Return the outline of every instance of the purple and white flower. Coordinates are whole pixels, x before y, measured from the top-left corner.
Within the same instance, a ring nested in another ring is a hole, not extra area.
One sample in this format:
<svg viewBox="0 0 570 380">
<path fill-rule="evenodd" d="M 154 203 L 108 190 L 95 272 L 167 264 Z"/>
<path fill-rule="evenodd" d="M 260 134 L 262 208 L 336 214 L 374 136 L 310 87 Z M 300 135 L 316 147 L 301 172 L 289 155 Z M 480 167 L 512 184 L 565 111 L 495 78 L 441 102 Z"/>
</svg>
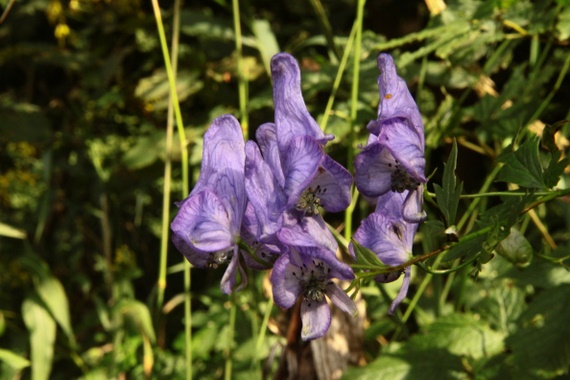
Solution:
<svg viewBox="0 0 570 380">
<path fill-rule="evenodd" d="M 286 53 L 278 53 L 271 59 L 271 70 L 274 86 L 273 94 L 275 109 L 275 127 L 278 150 L 281 158 L 282 171 L 285 179 L 284 188 L 288 198 L 287 204 L 289 208 L 294 208 L 306 215 L 313 215 L 318 213 L 318 207 L 322 207 L 328 212 L 338 212 L 344 210 L 350 204 L 351 196 L 352 176 L 345 168 L 327 155 L 323 149 L 327 142 L 333 139 L 334 135 L 325 135 L 308 111 L 301 92 L 301 84 L 300 71 L 298 64 L 294 57 Z"/>
<path fill-rule="evenodd" d="M 222 290 L 227 294 L 231 293 L 235 285 L 238 268 L 244 281 L 245 273 L 240 265 L 238 244 L 243 216 L 246 208 L 247 198 L 245 190 L 244 177 L 245 154 L 243 134 L 239 123 L 232 115 L 225 115 L 215 119 L 204 136 L 204 148 L 200 176 L 195 186 L 188 197 L 177 205 L 181 207 L 171 225 L 173 242 L 180 252 L 195 266 L 201 268 L 216 268 L 222 264 L 229 264 L 221 281 Z"/>
<path fill-rule="evenodd" d="M 301 336 L 303 340 L 310 340 L 324 336 L 328 330 L 331 322 L 331 313 L 327 298 L 340 309 L 354 316 L 357 311 L 356 306 L 352 300 L 332 279 L 352 280 L 354 276 L 351 268 L 337 259 L 331 251 L 318 247 L 291 247 L 290 251 L 280 256 L 275 263 L 271 277 L 271 281 L 273 285 L 273 296 L 276 303 L 283 308 L 291 308 L 302 295 L 301 312 L 302 327 Z"/>
<path fill-rule="evenodd" d="M 424 151 L 424 135 L 422 119 L 417 106 L 406 85 L 405 81 L 397 75 L 395 65 L 391 56 L 387 54 L 380 54 L 378 58 L 378 66 L 381 73 L 378 79 L 380 95 L 380 102 L 378 110 L 378 119 L 370 122 L 367 127 L 371 134 L 365 147 L 356 157 L 354 163 L 356 172 L 355 177 L 357 189 L 364 195 L 371 198 L 376 198 L 390 191 L 401 193 L 408 190 L 408 197 L 403 203 L 405 219 L 411 222 L 419 222 L 425 218 L 421 205 L 421 195 L 426 179 L 424 173 L 425 164 Z"/>
</svg>

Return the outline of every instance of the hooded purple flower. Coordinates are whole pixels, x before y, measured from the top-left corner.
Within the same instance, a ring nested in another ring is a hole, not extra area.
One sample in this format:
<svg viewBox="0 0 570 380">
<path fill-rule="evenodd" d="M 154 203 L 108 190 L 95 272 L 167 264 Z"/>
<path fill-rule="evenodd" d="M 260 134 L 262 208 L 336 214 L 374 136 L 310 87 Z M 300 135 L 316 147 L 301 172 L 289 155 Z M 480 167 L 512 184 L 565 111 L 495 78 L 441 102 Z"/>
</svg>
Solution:
<svg viewBox="0 0 570 380">
<path fill-rule="evenodd" d="M 418 227 L 418 223 L 410 223 L 405 220 L 402 213 L 403 204 L 408 194 L 406 189 L 403 193 L 389 192 L 379 197 L 375 212 L 364 219 L 353 237 L 357 241 L 363 246 L 374 252 L 384 264 L 391 266 L 397 266 L 402 264 L 410 258 L 412 250 L 414 236 Z M 389 313 L 392 314 L 396 308 L 406 296 L 410 281 L 411 267 L 407 267 L 404 271 L 404 278 L 401 289 L 389 308 Z M 401 276 L 401 272 L 393 272 L 376 276 L 376 281 L 385 283 L 394 281 Z M 350 251 L 354 249 L 351 242 Z"/>
<path fill-rule="evenodd" d="M 367 127 L 371 134 L 366 145 L 361 153 L 355 158 L 356 184 L 359 191 L 364 195 L 371 198 L 376 198 L 390 191 L 401 193 L 408 191 L 408 197 L 403 203 L 405 219 L 411 222 L 420 222 L 425 216 L 421 207 L 421 196 L 422 186 L 426 181 L 424 173 L 425 162 L 424 153 L 424 135 L 422 119 L 416 104 L 408 89 L 404 80 L 398 77 L 392 56 L 383 53 L 378 56 L 378 66 L 381 72 L 378 81 L 380 93 L 380 102 L 378 112 L 378 119 L 370 122 Z"/>
<path fill-rule="evenodd" d="M 318 207 L 322 206 L 326 211 L 333 212 L 343 211 L 350 204 L 351 196 L 350 190 L 352 183 L 352 176 L 346 169 L 324 153 L 323 148 L 326 143 L 335 137 L 331 135 L 325 135 L 307 110 L 301 91 L 301 80 L 299 67 L 294 57 L 285 53 L 279 53 L 272 58 L 271 67 L 274 88 L 273 95 L 275 107 L 275 121 L 277 145 L 281 161 L 282 170 L 285 181 L 283 186 L 288 197 L 287 204 L 288 208 L 294 208 L 306 215 L 312 215 L 318 213 Z"/>
<path fill-rule="evenodd" d="M 235 282 L 238 267 L 244 280 L 246 275 L 239 264 L 238 243 L 242 221 L 247 201 L 244 183 L 244 175 L 245 155 L 243 134 L 238 121 L 232 115 L 225 115 L 215 119 L 204 136 L 204 146 L 200 176 L 189 196 L 179 204 L 180 210 L 170 226 L 173 232 L 173 242 L 180 252 L 195 266 L 201 268 L 211 267 L 216 268 L 221 264 L 228 263 L 221 285 L 223 291 L 228 294 L 232 292 Z"/>
<path fill-rule="evenodd" d="M 301 313 L 302 327 L 301 336 L 303 340 L 310 340 L 324 336 L 328 330 L 331 322 L 331 312 L 326 297 L 342 310 L 352 315 L 356 315 L 357 309 L 351 298 L 337 285 L 331 280 L 335 278 L 346 280 L 352 280 L 354 276 L 349 266 L 337 260 L 333 252 L 317 247 L 291 247 L 290 251 L 280 256 L 275 263 L 271 277 L 271 281 L 273 285 L 273 296 L 276 303 L 283 308 L 291 308 L 300 296 L 304 297 L 301 304 Z"/>
<path fill-rule="evenodd" d="M 321 215 L 316 212 L 301 212 L 294 204 L 292 207 L 288 204 L 290 187 L 286 185 L 295 182 L 295 176 L 303 169 L 301 164 L 298 169 L 288 171 L 288 177 L 283 174 L 282 163 L 278 152 L 275 125 L 271 123 L 267 123 L 258 128 L 256 135 L 259 146 L 253 141 L 247 141 L 246 146 L 245 180 L 249 203 L 244 218 L 242 237 L 251 246 L 258 257 L 268 265 L 275 259 L 275 255 L 287 250 L 284 246 L 297 243 L 295 236 L 288 241 L 288 237 L 301 235 L 307 241 L 304 245 L 320 246 L 335 252 L 337 248 L 336 241 L 327 227 Z M 247 261 L 252 267 L 257 268 L 257 264 Z M 280 231 L 285 231 L 280 235 Z"/>
</svg>

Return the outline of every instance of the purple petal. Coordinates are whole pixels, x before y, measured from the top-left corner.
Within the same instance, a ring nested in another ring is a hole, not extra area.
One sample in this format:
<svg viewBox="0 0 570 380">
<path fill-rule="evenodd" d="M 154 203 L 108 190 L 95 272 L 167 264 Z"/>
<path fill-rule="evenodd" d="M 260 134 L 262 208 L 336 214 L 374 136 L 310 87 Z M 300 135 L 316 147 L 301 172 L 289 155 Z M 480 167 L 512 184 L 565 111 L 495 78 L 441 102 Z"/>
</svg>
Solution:
<svg viewBox="0 0 570 380">
<path fill-rule="evenodd" d="M 395 310 L 403 300 L 406 296 L 409 288 L 411 273 L 411 267 L 407 267 L 404 272 L 404 279 L 401 287 L 399 292 L 396 297 L 391 304 L 389 310 L 388 314 L 392 315 Z"/>
<path fill-rule="evenodd" d="M 214 175 L 212 181 L 215 185 L 215 193 L 223 204 L 227 212 L 230 222 L 230 232 L 234 235 L 239 235 L 240 228 L 247 203 L 247 197 L 245 189 L 244 171 L 241 167 L 241 171 L 230 168 L 224 168 Z"/>
<path fill-rule="evenodd" d="M 301 315 L 302 325 L 301 338 L 306 341 L 322 337 L 326 334 L 330 326 L 332 318 L 329 306 L 325 300 L 319 302 L 303 300 L 301 304 Z"/>
<path fill-rule="evenodd" d="M 395 160 L 390 151 L 384 146 L 378 143 L 375 143 L 368 146 L 356 156 L 354 161 L 355 171 L 355 180 L 356 186 L 361 193 L 368 197 L 377 197 L 389 191 L 392 185 L 392 180 L 391 176 L 394 170 L 396 164 Z"/>
<path fill-rule="evenodd" d="M 273 234 L 280 228 L 280 223 L 281 215 L 285 210 L 287 200 L 286 196 L 269 167 L 263 159 L 257 146 L 254 141 L 248 141 L 246 145 L 246 158 L 245 177 L 246 189 L 249 200 L 256 214 L 258 221 L 262 227 L 264 235 Z"/>
<path fill-rule="evenodd" d="M 277 133 L 280 152 L 284 152 L 292 139 L 297 136 L 311 136 L 323 145 L 328 141 L 334 138 L 331 134 L 326 137 L 316 122 L 309 113 L 304 101 L 301 90 L 301 79 L 300 70 L 297 62 L 294 57 L 286 53 L 280 53 L 273 56 L 271 63 L 271 72 L 274 86 L 273 95 L 275 107 L 275 123 L 277 127 Z"/>
<path fill-rule="evenodd" d="M 357 313 L 357 308 L 353 300 L 348 296 L 346 292 L 342 290 L 339 286 L 334 283 L 330 283 L 327 287 L 327 295 L 330 299 L 337 307 L 343 311 L 348 313 L 352 316 L 355 316 Z"/>
<path fill-rule="evenodd" d="M 400 122 L 400 119 L 395 119 L 387 121 L 378 140 L 380 144 L 388 147 L 394 159 L 400 163 L 412 178 L 421 183 L 426 183 L 424 172 L 425 162 L 423 145 L 415 131 L 412 130 Z"/>
<path fill-rule="evenodd" d="M 321 247 L 333 252 L 336 252 L 338 245 L 332 234 L 323 219 L 320 215 L 309 216 L 305 217 L 299 221 L 293 218 L 285 220 L 284 225 L 277 234 L 280 241 L 286 245 L 296 247 Z"/>
<path fill-rule="evenodd" d="M 297 273 L 295 272 L 298 268 L 290 264 L 289 255 L 287 254 L 282 254 L 276 261 L 274 264 L 270 279 L 273 290 L 273 298 L 278 305 L 284 308 L 289 308 L 293 306 L 302 291 L 299 281 L 296 277 Z"/>
<path fill-rule="evenodd" d="M 295 247 L 299 250 L 300 256 L 305 264 L 309 266 L 313 265 L 313 261 L 316 260 L 322 261 L 330 270 L 327 278 L 336 278 L 342 280 L 353 280 L 354 276 L 352 268 L 338 259 L 333 251 L 328 250 L 321 247 Z"/>
<path fill-rule="evenodd" d="M 277 143 L 276 128 L 274 123 L 265 123 L 258 128 L 256 132 L 256 138 L 264 159 L 264 160 L 270 168 L 277 180 L 277 181 L 281 187 L 285 187 L 285 179 L 282 168 L 280 155 Z"/>
<path fill-rule="evenodd" d="M 341 165 L 327 155 L 325 155 L 317 175 L 308 187 L 315 189 L 320 186 L 321 191 L 319 198 L 324 209 L 329 212 L 337 212 L 345 210 L 349 205 L 351 201 L 351 188 L 353 180 L 351 174 Z"/>
<path fill-rule="evenodd" d="M 378 83 L 380 94 L 380 105 L 378 114 L 382 120 L 405 116 L 406 118 L 413 114 L 416 122 L 418 115 L 421 124 L 421 118 L 416 104 L 408 89 L 406 82 L 401 78 L 397 74 L 396 68 L 392 57 L 388 54 L 383 53 L 379 55 L 377 61 L 380 72 Z M 422 135 L 423 133 L 423 125 L 422 127 Z"/>
<path fill-rule="evenodd" d="M 410 223 L 418 223 L 423 221 L 427 217 L 426 213 L 423 209 L 423 190 L 424 186 L 420 185 L 417 189 L 408 193 L 403 204 L 403 219 Z"/>
<path fill-rule="evenodd" d="M 406 190 L 402 193 L 392 192 L 388 192 L 384 194 L 378 198 L 375 210 L 376 213 L 384 215 L 386 218 L 395 219 L 402 219 L 403 207 L 404 202 L 410 191 Z"/>
<path fill-rule="evenodd" d="M 396 266 L 402 264 L 407 260 L 412 247 L 415 229 L 407 223 L 395 219 L 387 218 L 383 215 L 377 213 L 373 213 L 363 220 L 353 237 L 363 246 L 375 252 L 383 263 L 390 266 Z"/>
<path fill-rule="evenodd" d="M 224 115 L 215 119 L 210 126 L 204 136 L 202 161 L 200 178 L 193 189 L 191 195 L 201 191 L 204 187 L 215 188 L 216 184 L 211 182 L 212 176 L 221 169 L 235 170 L 239 173 L 243 173 L 245 158 L 245 152 L 244 148 L 245 144 L 241 127 L 238 121 L 231 115 Z"/>
<path fill-rule="evenodd" d="M 230 222 L 227 212 L 219 198 L 213 193 L 209 191 L 204 191 L 186 199 L 171 225 L 173 233 L 173 241 L 176 246 L 187 258 L 191 263 L 198 267 L 205 267 L 208 262 L 203 260 L 209 257 L 202 254 L 194 252 L 197 250 L 203 252 L 212 252 L 228 250 L 235 242 L 230 229 Z"/>
<path fill-rule="evenodd" d="M 291 208 L 296 205 L 302 193 L 309 185 L 315 176 L 324 155 L 322 148 L 313 138 L 305 136 L 293 138 L 283 157 L 283 165 L 285 177 L 285 192 L 288 197 L 287 207 Z"/>
<path fill-rule="evenodd" d="M 228 265 L 224 274 L 221 281 L 221 290 L 228 295 L 232 293 L 233 291 L 237 292 L 241 290 L 245 287 L 247 283 L 247 279 L 245 271 L 241 266 L 239 262 L 239 256 L 238 249 L 237 245 L 234 249 L 232 258 Z M 241 282 L 235 290 L 234 288 L 236 281 L 237 269 L 239 268 L 241 278 Z"/>
</svg>

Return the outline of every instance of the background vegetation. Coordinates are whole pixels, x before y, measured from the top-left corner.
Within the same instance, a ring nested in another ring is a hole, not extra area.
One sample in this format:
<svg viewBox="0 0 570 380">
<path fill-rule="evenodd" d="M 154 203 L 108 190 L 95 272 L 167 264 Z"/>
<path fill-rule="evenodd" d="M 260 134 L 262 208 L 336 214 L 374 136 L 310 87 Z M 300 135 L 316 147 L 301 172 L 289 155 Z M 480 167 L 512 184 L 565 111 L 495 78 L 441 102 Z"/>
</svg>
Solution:
<svg viewBox="0 0 570 380">
<path fill-rule="evenodd" d="M 329 153 L 341 162 L 349 162 L 367 136 L 365 125 L 376 116 L 378 101 L 376 57 L 381 50 L 392 54 L 418 103 L 425 122 L 428 184 L 425 198 L 428 218 L 418 233 L 414 255 L 433 253 L 415 268 L 408 299 L 394 318 L 387 317 L 387 308 L 400 283 L 381 286 L 365 281 L 359 284 L 365 310 L 366 325 L 357 366 L 350 367 L 347 378 L 426 379 L 565 378 L 570 364 L 570 276 L 568 272 L 570 216 L 567 149 L 570 113 L 570 3 L 565 0 L 365 1 L 347 0 L 277 1 L 213 1 L 161 2 L 161 14 L 172 54 L 180 112 L 174 133 L 168 128 L 169 82 L 153 3 L 139 0 L 1 0 L 0 35 L 0 379 L 139 378 L 258 378 L 275 375 L 284 345 L 284 313 L 269 301 L 263 272 L 243 291 L 229 298 L 218 290 L 222 270 L 191 270 L 191 285 L 181 256 L 168 241 L 167 228 L 176 211 L 173 202 L 184 198 L 199 174 L 202 136 L 212 119 L 226 112 L 237 116 L 251 136 L 259 124 L 273 120 L 269 58 L 278 51 L 292 52 L 302 65 L 304 96 L 312 114 L 336 139 Z M 347 216 L 327 215 L 328 222 L 348 237 L 370 210 L 361 198 Z M 180 146 L 181 131 L 185 135 L 187 154 Z M 182 161 L 190 163 L 185 182 Z"/>
</svg>

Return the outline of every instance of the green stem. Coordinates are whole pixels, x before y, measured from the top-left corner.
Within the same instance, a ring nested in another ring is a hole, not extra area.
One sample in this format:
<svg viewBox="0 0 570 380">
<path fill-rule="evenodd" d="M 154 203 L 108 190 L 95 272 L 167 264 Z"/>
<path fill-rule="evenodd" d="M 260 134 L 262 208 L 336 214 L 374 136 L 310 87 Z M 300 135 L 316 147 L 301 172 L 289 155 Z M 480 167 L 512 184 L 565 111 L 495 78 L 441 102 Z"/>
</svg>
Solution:
<svg viewBox="0 0 570 380">
<path fill-rule="evenodd" d="M 247 98 L 247 80 L 244 75 L 243 52 L 243 48 L 241 26 L 239 6 L 239 0 L 232 0 L 233 20 L 234 24 L 237 66 L 238 89 L 239 97 L 239 103 L 241 119 L 241 124 L 244 137 L 247 141 L 248 137 L 248 121 Z"/>
<path fill-rule="evenodd" d="M 172 96 L 170 96 L 168 106 L 165 149 L 164 180 L 163 188 L 162 223 L 160 252 L 159 271 L 157 298 L 157 310 L 160 311 L 164 303 L 164 294 L 167 284 L 166 275 L 169 235 L 170 214 L 171 200 L 171 176 L 172 160 L 171 160 L 173 141 L 174 110 Z M 176 0 L 174 4 L 174 14 L 171 47 L 172 72 L 174 77 L 176 77 L 177 71 L 178 54 L 180 21 L 180 0 Z"/>
<path fill-rule="evenodd" d="M 335 98 L 338 89 L 349 57 L 352 49 L 352 45 L 358 28 L 358 24 L 359 23 L 355 22 L 348 38 L 344 52 L 336 75 L 331 94 L 329 97 L 320 125 L 321 129 L 325 131 Z"/>
<path fill-rule="evenodd" d="M 497 196 L 503 197 L 507 196 L 524 196 L 529 194 L 529 192 L 515 191 L 511 191 L 507 192 L 491 192 L 472 194 L 464 194 L 460 195 L 460 199 L 470 199 Z M 568 188 L 563 190 L 552 191 L 536 192 L 532 193 L 537 196 L 547 196 L 551 199 L 565 195 L 568 191 Z M 436 198 L 436 194 L 428 192 L 426 193 L 431 197 Z"/>
<path fill-rule="evenodd" d="M 182 198 L 186 197 L 189 193 L 189 176 L 187 143 L 178 96 L 176 90 L 176 83 L 174 73 L 172 68 L 162 20 L 160 8 L 158 4 L 158 0 L 152 0 L 153 10 L 155 18 L 164 61 L 168 79 L 171 99 L 173 104 L 181 150 L 182 174 Z M 191 283 L 190 264 L 185 260 L 184 273 L 185 305 L 185 358 L 186 378 L 191 380 L 192 376 L 191 327 L 191 312 L 190 287 Z"/>
<path fill-rule="evenodd" d="M 350 123 L 351 127 L 350 129 L 347 158 L 347 167 L 349 171 L 353 171 L 353 165 L 356 136 L 356 121 L 358 105 L 359 80 L 360 72 L 361 47 L 362 37 L 362 29 L 363 11 L 365 3 L 365 0 L 358 0 L 357 11 L 355 24 L 357 25 L 356 30 L 356 34 L 354 44 L 354 55 L 353 72 L 351 98 Z M 356 189 L 353 192 L 352 202 L 345 212 L 345 237 L 348 241 L 352 235 L 352 217 L 354 208 L 356 204 L 355 198 L 357 198 Z"/>
<path fill-rule="evenodd" d="M 261 350 L 261 347 L 265 338 L 266 333 L 269 320 L 274 303 L 272 295 L 270 296 L 266 308 L 263 320 L 260 328 L 260 332 L 257 338 L 255 349 L 255 358 L 256 362 L 260 361 L 258 355 Z"/>
<path fill-rule="evenodd" d="M 323 30 L 328 45 L 331 50 L 336 58 L 340 60 L 340 53 L 334 41 L 334 37 L 331 25 L 327 17 L 324 9 L 320 0 L 310 0 L 311 4 L 315 12 Z"/>
<path fill-rule="evenodd" d="M 232 293 L 231 298 L 231 303 L 229 319 L 228 334 L 228 342 L 224 352 L 225 361 L 225 365 L 224 380 L 232 380 L 232 348 L 234 340 L 235 331 L 236 309 L 236 300 L 235 293 Z"/>
</svg>

